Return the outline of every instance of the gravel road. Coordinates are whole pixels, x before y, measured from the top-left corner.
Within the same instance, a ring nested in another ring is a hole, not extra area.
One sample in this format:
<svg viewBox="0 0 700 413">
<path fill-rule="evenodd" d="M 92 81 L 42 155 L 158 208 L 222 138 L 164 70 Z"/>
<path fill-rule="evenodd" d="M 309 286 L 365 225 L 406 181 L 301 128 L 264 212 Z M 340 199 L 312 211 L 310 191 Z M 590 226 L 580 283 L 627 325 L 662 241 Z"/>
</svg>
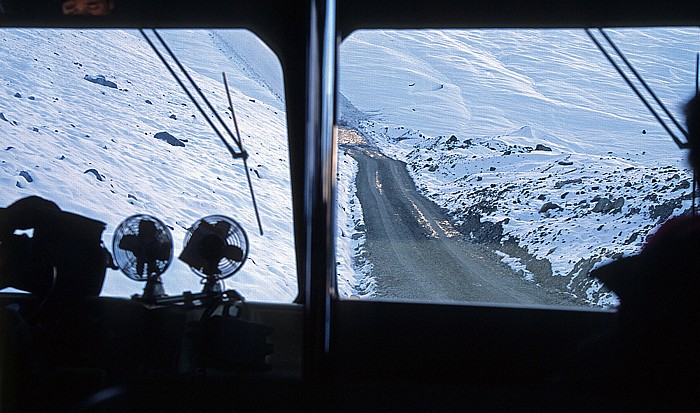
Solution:
<svg viewBox="0 0 700 413">
<path fill-rule="evenodd" d="M 378 282 L 377 296 L 383 298 L 434 301 L 448 301 L 502 303 L 533 305 L 572 305 L 559 294 L 522 279 L 486 247 L 468 242 L 451 224 L 448 215 L 434 203 L 424 197 L 417 191 L 404 163 L 386 157 L 351 130 L 340 130 L 341 147 L 358 161 L 357 192 L 363 211 L 366 234 L 366 257 L 373 265 L 372 274 Z"/>
</svg>

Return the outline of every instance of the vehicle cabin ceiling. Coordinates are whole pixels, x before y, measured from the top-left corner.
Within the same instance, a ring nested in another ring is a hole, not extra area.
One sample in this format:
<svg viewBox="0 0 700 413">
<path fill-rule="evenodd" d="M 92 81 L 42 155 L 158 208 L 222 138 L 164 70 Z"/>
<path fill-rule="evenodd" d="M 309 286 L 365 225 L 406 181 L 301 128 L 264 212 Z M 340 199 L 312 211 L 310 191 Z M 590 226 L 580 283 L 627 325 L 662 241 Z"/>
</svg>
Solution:
<svg viewBox="0 0 700 413">
<path fill-rule="evenodd" d="M 395 0 L 337 0 L 336 4 L 338 29 L 344 35 L 358 28 L 429 28 L 547 27 L 651 26 L 664 25 L 697 25 L 700 13 L 700 5 L 696 2 L 672 0 L 662 2 L 649 0 L 453 0 L 414 1 Z M 245 27 L 255 31 L 271 32 L 296 26 L 304 20 L 310 4 L 322 2 L 295 0 L 208 0 L 195 3 L 181 0 L 152 0 L 147 2 L 136 0 L 118 0 L 123 13 L 99 20 L 72 16 L 68 19 L 55 14 L 55 0 L 5 0 L 4 3 L 14 4 L 15 16 L 4 21 L 2 25 L 48 27 L 178 27 Z"/>
</svg>

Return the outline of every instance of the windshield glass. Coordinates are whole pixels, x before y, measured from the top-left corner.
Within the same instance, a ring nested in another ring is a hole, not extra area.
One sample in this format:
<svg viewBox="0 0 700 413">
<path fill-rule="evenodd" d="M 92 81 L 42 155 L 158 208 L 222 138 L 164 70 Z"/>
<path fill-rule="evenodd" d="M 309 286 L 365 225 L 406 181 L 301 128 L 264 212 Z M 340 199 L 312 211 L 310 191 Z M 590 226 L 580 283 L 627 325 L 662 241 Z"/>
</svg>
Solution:
<svg viewBox="0 0 700 413">
<path fill-rule="evenodd" d="M 252 33 L 244 30 L 164 30 L 158 32 L 224 122 L 235 131 L 221 72 L 227 73 L 230 95 L 247 160 L 249 183 L 242 158 L 234 159 L 209 124 L 138 30 L 72 30 L 1 29 L 0 88 L 0 206 L 4 207 L 32 194 L 55 202 L 60 209 L 107 223 L 102 239 L 110 251 L 115 228 L 127 217 L 143 213 L 157 218 L 173 233 L 174 259 L 162 277 L 166 294 L 202 291 L 202 280 L 179 257 L 187 231 L 198 219 L 211 215 L 224 215 L 238 222 L 247 234 L 250 246 L 244 267 L 224 283 L 250 300 L 291 302 L 297 294 L 282 66 L 272 51 Z M 128 297 L 142 292 L 143 285 L 114 270 L 108 270 L 101 295 Z M 187 79 L 151 31 L 145 31 L 186 83 Z M 253 187 L 263 231 L 259 228 L 249 186 Z M 215 118 L 192 87 L 188 86 L 211 120 Z M 219 127 L 229 144 L 239 153 L 239 146 Z"/>
<path fill-rule="evenodd" d="M 338 266 L 340 295 L 373 298 L 606 307 L 617 304 L 617 297 L 588 275 L 592 269 L 616 258 L 637 253 L 659 225 L 674 216 L 690 212 L 693 178 L 684 153 L 639 99 L 584 30 L 527 30 L 364 30 L 353 33 L 340 45 L 339 56 L 339 255 L 350 264 Z M 683 125 L 682 106 L 696 91 L 696 54 L 700 49 L 699 28 L 609 29 L 605 32 L 670 112 Z M 607 47 L 618 65 L 625 66 L 601 31 L 589 32 Z M 684 136 L 657 104 L 653 105 L 682 142 Z M 653 101 L 629 68 L 624 70 L 649 100 Z"/>
</svg>

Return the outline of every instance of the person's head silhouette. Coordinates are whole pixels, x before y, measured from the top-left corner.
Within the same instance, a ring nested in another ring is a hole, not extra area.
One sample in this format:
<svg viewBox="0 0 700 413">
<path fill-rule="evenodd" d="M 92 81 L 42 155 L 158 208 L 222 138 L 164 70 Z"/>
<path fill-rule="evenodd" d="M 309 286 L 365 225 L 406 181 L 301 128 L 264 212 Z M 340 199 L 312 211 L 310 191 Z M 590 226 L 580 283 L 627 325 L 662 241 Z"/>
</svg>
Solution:
<svg viewBox="0 0 700 413">
<path fill-rule="evenodd" d="M 110 14 L 115 9 L 115 0 L 64 0 L 62 4 L 62 11 L 64 15 L 82 15 L 105 16 Z"/>
</svg>

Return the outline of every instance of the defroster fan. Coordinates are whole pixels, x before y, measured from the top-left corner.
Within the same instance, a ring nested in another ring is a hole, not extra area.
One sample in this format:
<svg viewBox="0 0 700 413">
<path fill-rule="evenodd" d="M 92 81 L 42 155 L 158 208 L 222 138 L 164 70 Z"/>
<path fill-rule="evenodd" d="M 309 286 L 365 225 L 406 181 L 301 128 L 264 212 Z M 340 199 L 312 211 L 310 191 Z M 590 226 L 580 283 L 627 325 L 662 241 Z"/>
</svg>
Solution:
<svg viewBox="0 0 700 413">
<path fill-rule="evenodd" d="M 123 273 L 132 280 L 146 282 L 142 298 L 145 303 L 155 303 L 156 299 L 164 295 L 164 291 L 160 277 L 172 262 L 173 250 L 173 239 L 170 231 L 158 218 L 143 214 L 128 217 L 116 228 L 113 239 L 113 252 L 116 263 Z"/>
<path fill-rule="evenodd" d="M 247 258 L 249 246 L 247 235 L 241 226 L 231 218 L 220 215 L 211 215 L 196 221 L 187 231 L 184 241 L 184 249 L 178 258 L 189 265 L 194 272 L 205 280 L 204 292 L 216 294 L 223 291 L 222 280 L 231 277 L 242 267 Z"/>
</svg>

